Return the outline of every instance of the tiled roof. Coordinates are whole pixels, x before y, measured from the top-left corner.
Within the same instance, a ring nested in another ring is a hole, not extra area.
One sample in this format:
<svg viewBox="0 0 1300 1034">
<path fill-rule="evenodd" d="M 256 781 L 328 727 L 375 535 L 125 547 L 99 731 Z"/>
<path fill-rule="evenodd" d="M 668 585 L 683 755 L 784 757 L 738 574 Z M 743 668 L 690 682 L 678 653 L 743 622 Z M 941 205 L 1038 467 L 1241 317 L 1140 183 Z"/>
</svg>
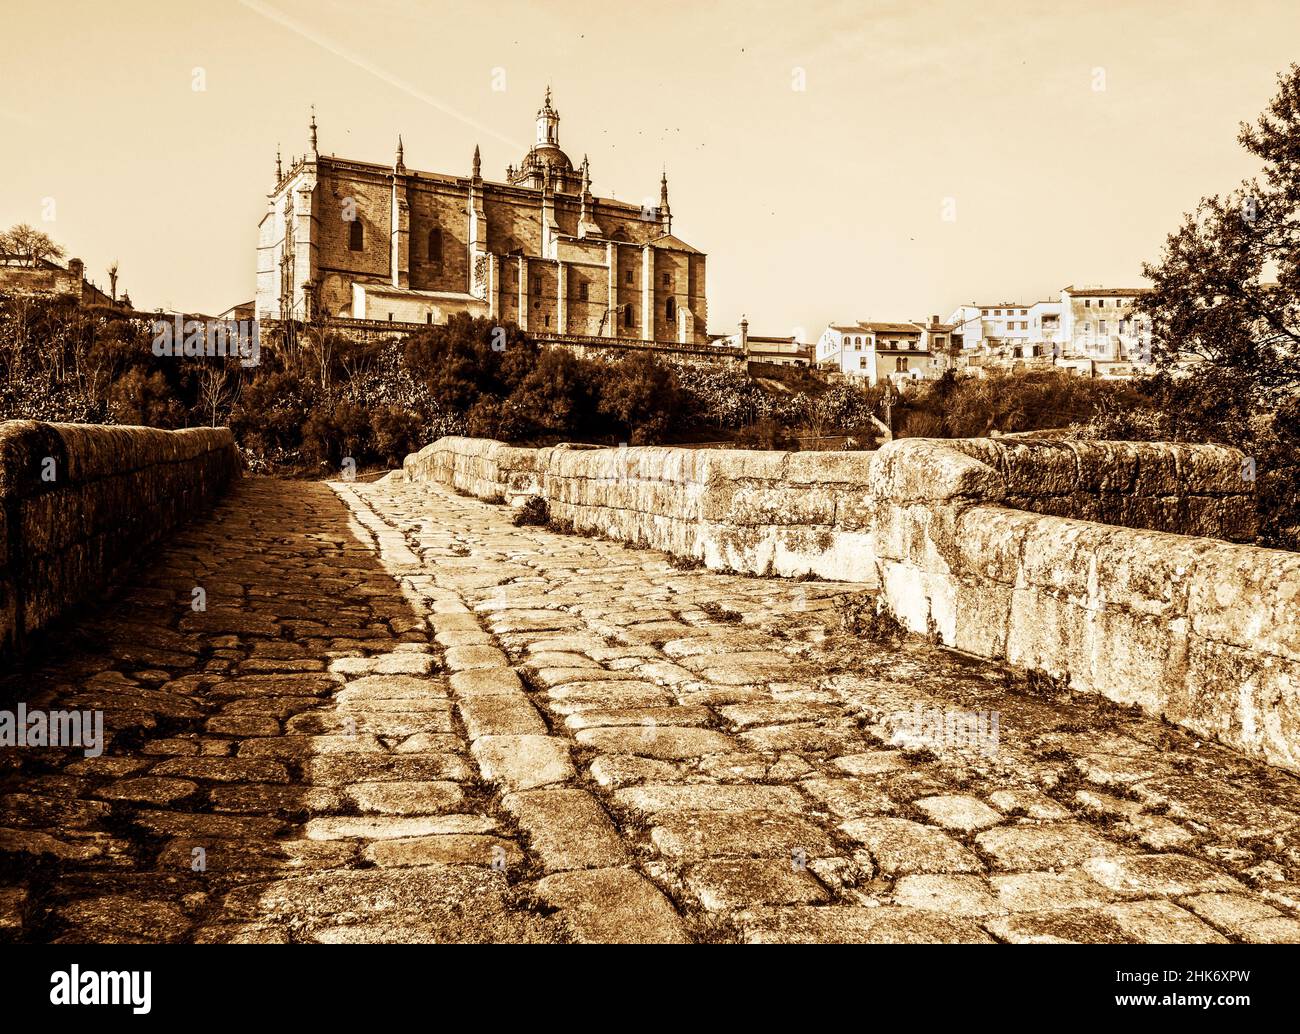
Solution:
<svg viewBox="0 0 1300 1034">
<path fill-rule="evenodd" d="M 1081 296 L 1103 296 L 1108 297 L 1141 295 L 1149 292 L 1150 288 L 1092 288 L 1082 287 L 1076 288 L 1072 285 L 1062 289 L 1064 293 Z"/>
<path fill-rule="evenodd" d="M 861 323 L 861 328 L 865 331 L 877 333 L 896 334 L 919 334 L 920 330 L 916 325 L 909 323 Z"/>
</svg>

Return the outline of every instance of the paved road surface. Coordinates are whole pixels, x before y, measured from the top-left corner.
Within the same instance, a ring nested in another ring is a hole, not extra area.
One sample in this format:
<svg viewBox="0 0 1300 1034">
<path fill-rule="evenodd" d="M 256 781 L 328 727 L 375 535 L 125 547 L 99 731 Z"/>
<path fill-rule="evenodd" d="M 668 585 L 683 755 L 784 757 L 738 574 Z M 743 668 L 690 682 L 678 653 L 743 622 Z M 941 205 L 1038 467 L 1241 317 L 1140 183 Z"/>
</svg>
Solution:
<svg viewBox="0 0 1300 1034">
<path fill-rule="evenodd" d="M 512 524 L 508 509 L 399 481 L 334 486 L 246 478 L 214 512 L 174 538 L 103 615 L 83 619 L 37 664 L 2 681 L 0 694 L 29 706 L 103 709 L 112 739 L 102 757 L 32 747 L 0 750 L 0 939 L 31 941 L 1033 941 L 1300 941 L 1300 781 L 1128 710 L 868 625 L 860 585 L 740 577 L 674 567 L 663 554 Z"/>
</svg>

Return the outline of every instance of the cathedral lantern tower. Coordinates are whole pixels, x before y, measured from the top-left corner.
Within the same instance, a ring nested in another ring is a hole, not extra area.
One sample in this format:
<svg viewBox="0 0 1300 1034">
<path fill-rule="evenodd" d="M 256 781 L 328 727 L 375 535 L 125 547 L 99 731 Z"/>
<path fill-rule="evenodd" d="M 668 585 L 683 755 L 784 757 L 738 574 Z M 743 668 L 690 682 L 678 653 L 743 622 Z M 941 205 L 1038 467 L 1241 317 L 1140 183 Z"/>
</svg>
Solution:
<svg viewBox="0 0 1300 1034">
<path fill-rule="evenodd" d="M 542 108 L 538 110 L 536 122 L 536 146 L 546 146 L 559 147 L 559 137 L 558 130 L 559 116 L 553 107 L 551 101 L 551 92 L 548 85 Z"/>
<path fill-rule="evenodd" d="M 551 92 L 548 86 L 543 104 L 536 116 L 536 142 L 524 157 L 518 168 L 507 171 L 507 183 L 541 191 L 549 173 L 552 189 L 559 193 L 578 194 L 582 189 L 580 175 L 559 145 L 559 114 L 552 105 Z"/>
</svg>

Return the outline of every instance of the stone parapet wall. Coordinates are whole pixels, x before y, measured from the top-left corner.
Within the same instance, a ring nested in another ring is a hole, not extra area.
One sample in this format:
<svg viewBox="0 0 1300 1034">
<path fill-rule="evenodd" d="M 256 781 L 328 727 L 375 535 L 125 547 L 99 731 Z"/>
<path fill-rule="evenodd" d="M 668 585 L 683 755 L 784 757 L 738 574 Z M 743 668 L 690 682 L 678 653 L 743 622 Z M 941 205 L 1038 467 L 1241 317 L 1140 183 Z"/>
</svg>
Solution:
<svg viewBox="0 0 1300 1034">
<path fill-rule="evenodd" d="M 1300 772 L 1300 555 L 1236 544 L 1254 532 L 1253 488 L 1236 450 L 1213 446 L 1020 439 L 900 440 L 871 453 L 792 453 L 656 448 L 518 448 L 478 439 L 443 438 L 406 460 L 405 477 L 447 484 L 481 498 L 520 504 L 530 496 L 546 498 L 552 516 L 575 527 L 696 559 L 713 568 L 792 576 L 804 574 L 876 583 L 882 600 L 911 630 L 937 634 L 948 646 L 1066 678 L 1072 687 L 1133 704 L 1276 765 Z"/>
<path fill-rule="evenodd" d="M 1163 518 L 1170 532 L 1033 513 L 981 498 L 993 468 L 943 443 L 897 442 L 893 506 L 879 507 L 873 544 L 882 598 L 909 629 L 936 632 L 947 645 L 1067 679 L 1072 689 L 1095 692 L 1144 709 L 1281 767 L 1300 772 L 1300 555 L 1222 541 L 1249 525 L 1240 500 L 1217 494 L 1242 485 L 1235 450 L 1147 445 L 1139 451 L 1157 469 L 1160 451 L 1172 450 L 1188 473 L 1167 473 L 1147 498 L 1168 502 L 1167 487 L 1176 477 L 1186 478 L 1186 505 L 1129 506 L 1120 510 L 1151 525 Z M 1215 538 L 1180 533 L 1179 519 Z M 1036 498 L 1060 499 L 1046 486 Z M 907 457 L 908 445 L 926 457 Z"/>
<path fill-rule="evenodd" d="M 612 449 L 564 445 L 534 451 L 479 439 L 444 438 L 405 460 L 405 475 L 412 480 L 432 480 L 482 498 L 519 504 L 532 495 L 546 498 L 552 518 L 570 522 L 576 531 L 593 532 L 703 561 L 709 567 L 756 573 L 794 576 L 810 572 L 828 578 L 867 580 L 875 578 L 864 508 L 870 461 L 868 453 L 795 453 L 641 447 Z"/>
<path fill-rule="evenodd" d="M 1007 437 L 996 439 L 960 439 L 942 442 L 998 471 L 1004 485 L 1000 499 L 1004 505 L 1033 512 L 1118 525 L 1249 542 L 1255 538 L 1257 518 L 1252 485 L 1240 451 L 1222 446 L 1156 443 L 1049 440 Z"/>
<path fill-rule="evenodd" d="M 0 424 L 0 660 L 8 661 L 28 645 L 32 637 L 76 604 L 99 594 L 125 565 L 172 529 L 201 516 L 239 470 L 239 458 L 229 429 L 158 430 L 149 428 L 9 421 Z"/>
</svg>

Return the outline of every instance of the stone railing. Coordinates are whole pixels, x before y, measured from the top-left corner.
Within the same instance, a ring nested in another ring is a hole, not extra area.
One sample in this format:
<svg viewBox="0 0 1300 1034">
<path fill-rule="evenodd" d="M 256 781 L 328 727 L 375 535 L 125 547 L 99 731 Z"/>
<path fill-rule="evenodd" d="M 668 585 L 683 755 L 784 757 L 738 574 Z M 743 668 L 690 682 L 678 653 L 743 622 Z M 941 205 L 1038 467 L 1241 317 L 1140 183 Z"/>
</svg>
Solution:
<svg viewBox="0 0 1300 1034">
<path fill-rule="evenodd" d="M 0 661 L 7 661 L 25 648 L 36 634 L 76 604 L 100 594 L 122 568 L 168 531 L 203 514 L 239 469 L 239 458 L 228 429 L 166 431 L 147 428 L 11 421 L 0 424 Z"/>
<path fill-rule="evenodd" d="M 520 503 L 531 495 L 546 498 L 552 516 L 574 527 L 696 558 L 712 568 L 876 582 L 883 604 L 913 631 L 934 633 L 958 649 L 1068 678 L 1072 688 L 1132 703 L 1278 766 L 1300 772 L 1300 555 L 1242 545 L 1255 531 L 1253 490 L 1236 450 L 1212 446 L 1019 440 L 899 440 L 873 453 L 792 453 L 565 446 L 534 450 L 467 438 L 444 438 L 405 460 L 405 478 L 446 484 L 481 498 Z"/>
</svg>

